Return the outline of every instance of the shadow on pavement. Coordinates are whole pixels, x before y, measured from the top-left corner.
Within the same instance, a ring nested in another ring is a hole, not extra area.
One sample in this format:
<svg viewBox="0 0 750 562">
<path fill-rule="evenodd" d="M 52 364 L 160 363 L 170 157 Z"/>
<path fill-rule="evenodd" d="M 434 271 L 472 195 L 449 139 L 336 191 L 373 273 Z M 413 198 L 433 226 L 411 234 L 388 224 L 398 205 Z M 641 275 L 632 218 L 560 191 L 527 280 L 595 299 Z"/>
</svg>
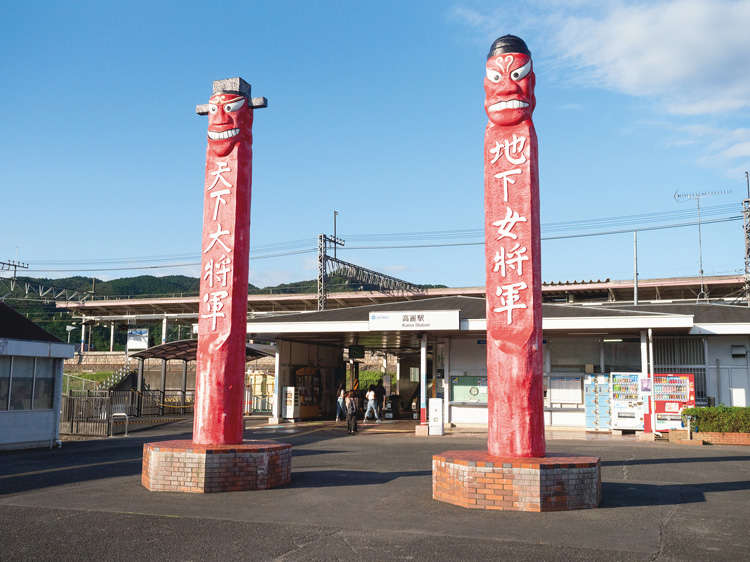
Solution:
<svg viewBox="0 0 750 562">
<path fill-rule="evenodd" d="M 0 496 L 31 491 L 44 488 L 108 478 L 137 475 L 141 473 L 143 443 L 176 439 L 191 439 L 192 433 L 172 434 L 143 436 L 142 435 L 120 438 L 96 439 L 64 442 L 61 449 L 40 449 L 6 452 L 0 455 Z"/>
<path fill-rule="evenodd" d="M 750 481 L 736 481 L 732 482 L 703 483 L 697 484 L 662 485 L 644 484 L 621 482 L 602 482 L 602 500 L 599 509 L 644 506 L 670 505 L 694 503 L 701 503 L 706 501 L 705 494 L 716 492 L 732 492 L 750 490 Z"/>
<path fill-rule="evenodd" d="M 326 454 L 338 454 L 347 453 L 347 451 L 343 450 L 306 449 L 297 449 L 293 447 L 292 450 L 292 457 L 302 457 L 319 455 Z"/>
<path fill-rule="evenodd" d="M 392 472 L 359 471 L 351 470 L 317 470 L 315 471 L 293 471 L 291 483 L 283 487 L 287 489 L 302 488 L 314 488 L 384 484 L 403 477 L 418 477 L 431 476 L 431 470 Z"/>
<path fill-rule="evenodd" d="M 668 458 L 643 459 L 625 460 L 617 460 L 601 461 L 601 466 L 641 465 L 676 464 L 704 462 L 716 463 L 717 462 L 746 462 L 750 461 L 750 455 L 744 456 L 736 455 L 738 456 L 720 456 L 698 457 Z"/>
</svg>

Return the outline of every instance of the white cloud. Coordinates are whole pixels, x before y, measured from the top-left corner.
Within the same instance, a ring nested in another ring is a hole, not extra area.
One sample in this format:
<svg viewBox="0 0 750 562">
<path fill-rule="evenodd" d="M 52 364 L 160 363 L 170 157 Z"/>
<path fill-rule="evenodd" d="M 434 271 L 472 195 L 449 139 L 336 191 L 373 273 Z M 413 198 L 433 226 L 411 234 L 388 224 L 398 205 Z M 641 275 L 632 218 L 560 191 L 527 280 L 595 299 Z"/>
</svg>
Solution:
<svg viewBox="0 0 750 562">
<path fill-rule="evenodd" d="M 577 81 L 633 96 L 657 98 L 667 112 L 683 115 L 716 115 L 750 107 L 750 3 L 746 0 L 710 0 L 620 1 L 602 2 L 598 0 L 532 0 L 512 10 L 493 4 L 483 9 L 456 7 L 451 14 L 480 35 L 477 39 L 486 42 L 495 38 L 499 30 L 533 38 L 532 52 L 539 53 L 549 68 L 558 67 L 567 76 L 575 76 Z"/>
<path fill-rule="evenodd" d="M 700 165 L 719 170 L 729 178 L 750 166 L 750 130 L 737 125 L 745 125 L 750 107 L 750 0 L 616 0 L 605 2 L 598 0 L 529 0 L 513 11 L 493 3 L 480 7 L 454 9 L 453 15 L 471 29 L 477 41 L 491 42 L 500 32 L 516 34 L 528 39 L 540 72 L 544 72 L 548 81 L 573 82 L 577 87 L 600 89 L 639 98 L 643 105 L 650 104 L 654 114 L 663 118 L 667 146 L 699 145 L 704 156 L 697 161 Z M 643 123 L 632 122 L 635 128 Z M 671 140 L 669 132 L 677 133 Z"/>
<path fill-rule="evenodd" d="M 559 26 L 555 36 L 566 60 L 584 70 L 603 87 L 634 96 L 657 96 L 667 111 L 678 114 L 699 115 L 725 113 L 750 106 L 750 2 L 711 0 L 674 0 L 648 4 L 618 3 L 607 13 L 600 18 L 573 16 L 556 17 Z"/>
<path fill-rule="evenodd" d="M 672 145 L 692 143 L 698 143 L 702 145 L 704 155 L 698 159 L 698 164 L 709 168 L 720 169 L 726 178 L 739 178 L 744 177 L 744 170 L 750 169 L 750 128 L 737 127 L 733 128 L 722 127 L 713 125 L 684 125 L 671 128 L 678 140 L 674 141 Z"/>
<path fill-rule="evenodd" d="M 733 158 L 744 157 L 750 157 L 750 141 L 746 141 L 734 145 L 721 152 L 720 155 L 721 157 L 733 159 Z"/>
</svg>

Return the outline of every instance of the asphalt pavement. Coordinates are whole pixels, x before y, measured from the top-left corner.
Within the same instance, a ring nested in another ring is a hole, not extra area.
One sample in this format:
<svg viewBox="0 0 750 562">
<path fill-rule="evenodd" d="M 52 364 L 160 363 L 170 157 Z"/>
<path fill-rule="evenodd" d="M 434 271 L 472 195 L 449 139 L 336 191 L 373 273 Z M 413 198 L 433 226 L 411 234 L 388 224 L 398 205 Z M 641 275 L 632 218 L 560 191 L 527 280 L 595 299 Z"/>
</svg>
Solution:
<svg viewBox="0 0 750 562">
<path fill-rule="evenodd" d="M 431 455 L 450 449 L 486 449 L 486 432 L 453 432 L 441 437 L 416 437 L 409 422 L 366 424 L 357 436 L 347 436 L 345 423 L 315 422 L 269 426 L 257 417 L 248 423 L 245 439 L 276 439 L 293 445 L 292 483 L 272 490 L 211 494 L 151 493 L 140 485 L 142 443 L 192 437 L 191 419 L 135 432 L 126 437 L 64 442 L 62 449 L 0 452 L 0 560 L 282 560 L 286 561 L 347 560 L 500 560 L 693 561 L 750 560 L 750 449 L 738 446 L 690 446 L 630 439 L 548 439 L 547 452 L 601 457 L 603 498 L 598 509 L 549 513 L 525 513 L 470 510 L 431 500 Z"/>
</svg>

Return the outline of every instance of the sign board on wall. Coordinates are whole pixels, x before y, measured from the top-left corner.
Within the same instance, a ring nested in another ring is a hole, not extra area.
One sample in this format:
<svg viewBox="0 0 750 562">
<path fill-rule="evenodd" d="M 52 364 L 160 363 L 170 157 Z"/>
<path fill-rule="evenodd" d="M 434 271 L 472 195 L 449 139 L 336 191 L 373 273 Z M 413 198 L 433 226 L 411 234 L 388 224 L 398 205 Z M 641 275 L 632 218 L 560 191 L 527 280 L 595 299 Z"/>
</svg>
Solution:
<svg viewBox="0 0 750 562">
<path fill-rule="evenodd" d="M 349 359 L 364 359 L 365 354 L 365 350 L 363 345 L 350 345 L 348 348 L 348 355 Z"/>
<path fill-rule="evenodd" d="M 133 350 L 148 349 L 148 329 L 128 329 L 127 348 L 128 352 Z"/>
<path fill-rule="evenodd" d="M 369 330 L 411 330 L 415 331 L 432 330 L 458 330 L 460 326 L 459 310 L 431 310 L 427 311 L 381 311 L 369 313 Z"/>
</svg>

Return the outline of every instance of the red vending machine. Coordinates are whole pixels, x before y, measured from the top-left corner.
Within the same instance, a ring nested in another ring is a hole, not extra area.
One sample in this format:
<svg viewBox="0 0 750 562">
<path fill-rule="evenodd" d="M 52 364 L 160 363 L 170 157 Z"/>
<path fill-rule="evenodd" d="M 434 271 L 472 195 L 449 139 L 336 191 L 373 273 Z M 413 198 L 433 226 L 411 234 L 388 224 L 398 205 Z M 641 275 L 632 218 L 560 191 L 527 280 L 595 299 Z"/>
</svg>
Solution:
<svg viewBox="0 0 750 562">
<path fill-rule="evenodd" d="M 655 410 L 655 431 L 668 431 L 672 429 L 683 429 L 681 414 L 683 409 L 695 406 L 695 393 L 694 374 L 654 374 L 652 394 Z"/>
</svg>

